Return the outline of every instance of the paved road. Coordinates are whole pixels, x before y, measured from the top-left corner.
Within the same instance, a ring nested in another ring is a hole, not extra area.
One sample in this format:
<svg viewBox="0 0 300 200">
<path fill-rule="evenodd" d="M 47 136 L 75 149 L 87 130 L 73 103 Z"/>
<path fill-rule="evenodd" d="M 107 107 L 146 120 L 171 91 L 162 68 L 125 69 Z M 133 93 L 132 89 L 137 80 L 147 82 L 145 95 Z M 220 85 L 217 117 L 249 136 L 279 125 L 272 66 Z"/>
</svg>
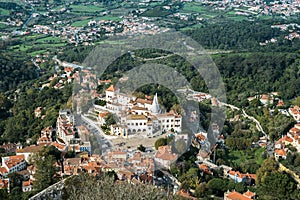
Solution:
<svg viewBox="0 0 300 200">
<path fill-rule="evenodd" d="M 94 122 L 88 118 L 82 115 L 78 115 L 77 118 L 77 123 L 85 125 L 89 130 L 89 131 L 97 136 L 98 136 L 98 143 L 101 148 L 102 154 L 106 154 L 113 146 L 112 142 L 109 140 L 108 136 L 104 134 L 102 130 Z"/>
</svg>

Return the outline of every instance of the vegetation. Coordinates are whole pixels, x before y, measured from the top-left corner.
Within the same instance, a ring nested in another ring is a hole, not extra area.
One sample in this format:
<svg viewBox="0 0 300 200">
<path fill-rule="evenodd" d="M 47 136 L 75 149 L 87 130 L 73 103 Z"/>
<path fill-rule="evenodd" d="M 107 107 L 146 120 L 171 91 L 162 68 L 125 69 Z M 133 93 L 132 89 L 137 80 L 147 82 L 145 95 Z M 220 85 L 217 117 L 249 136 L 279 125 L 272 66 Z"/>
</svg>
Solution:
<svg viewBox="0 0 300 200">
<path fill-rule="evenodd" d="M 16 89 L 19 84 L 29 80 L 31 80 L 37 77 L 38 75 L 36 68 L 29 60 L 27 56 L 9 53 L 1 53 L 0 51 L 0 64 L 1 68 L 0 73 L 0 92 L 6 92 L 10 90 Z"/>
<path fill-rule="evenodd" d="M 61 156 L 61 153 L 55 147 L 51 146 L 47 147 L 43 147 L 45 148 L 41 151 L 35 154 L 33 158 L 32 157 L 35 167 L 36 167 L 36 171 L 34 176 L 35 180 L 33 186 L 34 184 L 34 188 L 36 191 L 40 191 L 48 187 L 58 181 L 58 177 L 55 176 L 58 170 L 55 166 L 55 161 L 59 161 Z"/>
<path fill-rule="evenodd" d="M 158 189 L 153 186 L 145 184 L 137 184 L 133 186 L 129 183 L 124 181 L 120 182 L 115 182 L 114 178 L 107 175 L 101 175 L 98 177 L 92 177 L 85 173 L 75 176 L 74 176 L 66 180 L 65 185 L 63 191 L 63 199 L 86 199 L 87 196 L 91 199 L 122 199 L 126 200 L 147 199 L 177 199 L 177 198 Z"/>
</svg>

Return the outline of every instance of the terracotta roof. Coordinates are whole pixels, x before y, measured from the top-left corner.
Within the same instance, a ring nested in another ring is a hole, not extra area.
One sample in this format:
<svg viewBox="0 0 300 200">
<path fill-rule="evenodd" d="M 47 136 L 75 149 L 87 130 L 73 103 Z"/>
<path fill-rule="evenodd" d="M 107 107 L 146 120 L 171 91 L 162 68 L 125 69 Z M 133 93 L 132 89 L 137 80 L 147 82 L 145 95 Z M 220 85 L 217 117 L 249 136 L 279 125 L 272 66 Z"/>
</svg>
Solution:
<svg viewBox="0 0 300 200">
<path fill-rule="evenodd" d="M 250 200 L 252 199 L 248 197 L 243 195 L 242 194 L 235 191 L 234 191 L 230 193 L 225 195 L 228 200 Z"/>
<path fill-rule="evenodd" d="M 256 194 L 248 190 L 248 191 L 244 193 L 244 196 L 246 196 L 250 198 L 254 197 L 255 195 L 256 197 Z"/>
<path fill-rule="evenodd" d="M 280 156 L 286 156 L 287 154 L 287 152 L 285 150 L 281 149 L 276 149 L 275 151 L 275 155 L 276 154 Z"/>
<path fill-rule="evenodd" d="M 137 104 L 138 103 L 145 104 L 152 104 L 152 101 L 150 100 L 138 98 L 139 99 L 136 99 Z"/>
<path fill-rule="evenodd" d="M 107 112 L 100 112 L 99 115 L 99 117 L 103 118 L 104 117 L 109 113 Z"/>
<path fill-rule="evenodd" d="M 286 135 L 285 136 L 281 138 L 276 142 L 277 144 L 281 142 L 288 141 L 286 142 L 292 143 L 293 141 L 293 139 Z"/>
<path fill-rule="evenodd" d="M 26 181 L 23 181 L 22 186 L 25 187 L 32 185 L 32 181 L 30 180 Z"/>
<path fill-rule="evenodd" d="M 127 118 L 127 119 L 132 120 L 147 120 L 147 118 L 143 115 L 136 115 L 130 114 L 132 115 L 128 115 Z"/>
<path fill-rule="evenodd" d="M 231 170 L 227 173 L 234 176 L 238 176 L 239 178 L 243 178 L 244 176 L 244 174 L 243 174 L 238 171 L 235 171 Z"/>
<path fill-rule="evenodd" d="M 9 156 L 9 161 L 8 159 L 5 163 L 8 168 L 14 167 L 15 166 L 19 164 L 20 164 L 20 163 L 25 161 L 25 156 L 23 155 L 18 155 L 14 156 Z"/>
<path fill-rule="evenodd" d="M 8 188 L 9 180 L 10 179 L 3 179 L 5 180 L 0 179 L 0 189 L 4 188 Z"/>
<path fill-rule="evenodd" d="M 155 154 L 155 158 L 159 158 L 159 159 L 172 161 L 177 159 L 178 157 L 178 155 L 174 153 L 171 152 L 171 147 L 169 146 L 161 146 L 158 148 L 158 152 Z"/>
<path fill-rule="evenodd" d="M 203 164 L 200 164 L 199 167 L 204 173 L 211 174 L 211 172 L 207 165 Z"/>
<path fill-rule="evenodd" d="M 298 128 L 294 127 L 290 129 L 290 132 L 297 133 L 299 133 L 300 131 Z"/>
<path fill-rule="evenodd" d="M 115 92 L 116 89 L 115 89 L 114 85 L 112 85 L 105 91 Z"/>
<path fill-rule="evenodd" d="M 147 108 L 135 106 L 131 109 L 134 110 L 147 110 Z"/>
<path fill-rule="evenodd" d="M 25 147 L 23 149 L 19 149 L 15 152 L 20 153 L 36 153 L 40 151 L 41 149 L 42 151 L 43 146 L 40 146 L 33 145 Z"/>
<path fill-rule="evenodd" d="M 4 167 L 0 167 L 0 174 L 2 175 L 6 173 L 8 173 L 7 169 Z"/>
<path fill-rule="evenodd" d="M 111 80 L 99 80 L 98 82 L 99 84 L 106 83 L 111 83 Z"/>
<path fill-rule="evenodd" d="M 50 144 L 58 149 L 58 150 L 63 151 L 64 150 L 66 146 L 58 143 L 57 142 L 53 142 Z"/>
<path fill-rule="evenodd" d="M 269 95 L 265 94 L 264 93 L 261 97 L 261 99 L 266 100 L 270 99 L 269 98 Z"/>
<path fill-rule="evenodd" d="M 207 138 L 202 134 L 201 133 L 197 133 L 195 136 L 199 139 L 203 141 L 204 140 Z"/>
</svg>

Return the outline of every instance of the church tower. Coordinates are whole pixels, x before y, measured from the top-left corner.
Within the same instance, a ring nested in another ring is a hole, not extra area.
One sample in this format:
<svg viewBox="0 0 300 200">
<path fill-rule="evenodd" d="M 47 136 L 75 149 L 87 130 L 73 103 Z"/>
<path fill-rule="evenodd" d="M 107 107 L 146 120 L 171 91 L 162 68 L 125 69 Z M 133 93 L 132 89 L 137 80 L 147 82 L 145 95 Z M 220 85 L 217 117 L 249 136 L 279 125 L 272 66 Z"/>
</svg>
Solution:
<svg viewBox="0 0 300 200">
<path fill-rule="evenodd" d="M 161 110 L 158 102 L 157 93 L 156 93 L 153 100 L 150 111 L 155 114 L 161 113 Z"/>
</svg>

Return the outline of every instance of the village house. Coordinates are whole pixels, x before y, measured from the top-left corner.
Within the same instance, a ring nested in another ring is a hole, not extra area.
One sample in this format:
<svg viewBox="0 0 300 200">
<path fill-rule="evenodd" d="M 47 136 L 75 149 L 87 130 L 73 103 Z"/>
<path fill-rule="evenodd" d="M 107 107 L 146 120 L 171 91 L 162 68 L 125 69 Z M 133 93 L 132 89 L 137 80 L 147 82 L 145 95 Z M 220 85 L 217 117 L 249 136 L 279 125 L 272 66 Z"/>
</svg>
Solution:
<svg viewBox="0 0 300 200">
<path fill-rule="evenodd" d="M 290 110 L 288 110 L 291 116 L 298 122 L 300 122 L 300 107 L 296 105 L 290 108 L 288 109 Z"/>
<path fill-rule="evenodd" d="M 170 167 L 171 163 L 175 161 L 178 157 L 178 155 L 172 152 L 172 151 L 170 146 L 160 146 L 158 149 L 158 150 L 155 155 L 155 161 L 163 166 L 163 167 L 168 168 Z"/>
<path fill-rule="evenodd" d="M 22 191 L 24 192 L 28 192 L 32 191 L 33 187 L 33 181 L 31 180 L 27 180 L 29 181 L 23 181 L 22 184 Z"/>
<path fill-rule="evenodd" d="M 0 145 L 0 148 L 3 148 L 5 151 L 5 153 L 12 153 L 16 151 L 17 149 L 17 145 L 13 143 L 9 143 L 5 144 L 5 143 L 2 145 Z"/>
<path fill-rule="evenodd" d="M 30 159 L 33 154 L 37 153 L 43 149 L 43 146 L 30 145 L 32 146 L 27 146 L 22 149 L 18 149 L 16 152 L 17 155 L 23 155 L 26 161 L 29 162 Z"/>
<path fill-rule="evenodd" d="M 48 127 L 44 128 L 41 132 L 41 137 L 38 139 L 37 144 L 40 146 L 50 145 L 52 141 L 52 131 L 53 131 L 52 127 Z"/>
<path fill-rule="evenodd" d="M 229 191 L 224 193 L 224 200 L 249 200 L 256 199 L 256 194 L 248 190 L 248 191 L 243 194 L 240 193 L 236 191 L 230 192 Z"/>
<path fill-rule="evenodd" d="M 248 174 L 250 173 L 243 174 L 238 171 L 236 171 L 230 170 L 227 174 L 228 178 L 232 179 L 233 181 L 238 183 L 242 182 L 247 184 L 249 185 L 253 185 L 255 183 L 256 179 L 256 174 Z"/>
<path fill-rule="evenodd" d="M 41 107 L 37 107 L 34 111 L 35 118 L 40 118 L 42 113 L 43 108 Z"/>
<path fill-rule="evenodd" d="M 9 174 L 10 173 L 16 172 L 26 169 L 27 165 L 24 155 L 15 155 L 17 156 L 12 156 L 2 157 L 2 167 L 5 167 Z"/>
<path fill-rule="evenodd" d="M 67 144 L 69 144 L 70 140 L 75 137 L 74 122 L 74 117 L 70 110 L 60 110 L 59 113 L 59 115 L 57 119 L 57 135 Z"/>
</svg>

